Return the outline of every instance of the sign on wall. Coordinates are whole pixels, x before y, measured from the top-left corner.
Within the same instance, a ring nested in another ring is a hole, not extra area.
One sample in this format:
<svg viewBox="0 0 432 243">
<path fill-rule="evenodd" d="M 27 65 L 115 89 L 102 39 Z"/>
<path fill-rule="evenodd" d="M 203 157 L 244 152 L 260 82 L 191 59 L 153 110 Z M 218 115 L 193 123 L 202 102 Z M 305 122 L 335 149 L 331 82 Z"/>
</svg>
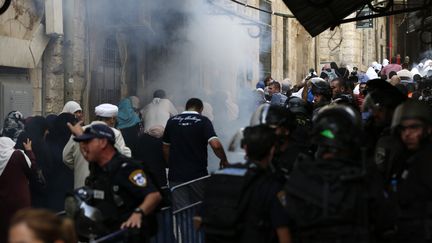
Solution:
<svg viewBox="0 0 432 243">
<path fill-rule="evenodd" d="M 356 21 L 356 28 L 373 28 L 373 19 L 371 18 L 372 19 L 368 19 Z M 370 7 L 366 6 L 362 9 L 363 10 L 357 11 L 357 17 L 362 17 L 366 16 L 374 14 L 373 13 L 373 11 L 368 8 Z"/>
</svg>

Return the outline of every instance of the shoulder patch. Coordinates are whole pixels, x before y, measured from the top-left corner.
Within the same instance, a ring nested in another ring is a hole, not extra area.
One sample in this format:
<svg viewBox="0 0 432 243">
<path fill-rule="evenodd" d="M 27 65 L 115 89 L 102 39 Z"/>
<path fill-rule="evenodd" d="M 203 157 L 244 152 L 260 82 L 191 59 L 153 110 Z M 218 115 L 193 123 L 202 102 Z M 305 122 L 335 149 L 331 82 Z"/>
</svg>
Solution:
<svg viewBox="0 0 432 243">
<path fill-rule="evenodd" d="M 279 201 L 283 207 L 286 207 L 287 202 L 286 201 L 286 195 L 285 191 L 281 190 L 283 191 L 279 191 L 277 194 L 277 197 Z"/>
<path fill-rule="evenodd" d="M 129 180 L 135 185 L 141 187 L 146 187 L 147 183 L 147 179 L 145 174 L 143 170 L 139 169 L 132 171 L 129 176 Z"/>
</svg>

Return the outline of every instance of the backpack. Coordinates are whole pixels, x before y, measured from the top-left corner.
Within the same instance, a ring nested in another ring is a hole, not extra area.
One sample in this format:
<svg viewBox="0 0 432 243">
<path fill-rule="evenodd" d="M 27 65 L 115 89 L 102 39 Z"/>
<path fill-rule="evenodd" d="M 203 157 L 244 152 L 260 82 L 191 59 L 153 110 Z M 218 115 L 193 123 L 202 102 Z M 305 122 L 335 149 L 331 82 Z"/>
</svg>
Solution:
<svg viewBox="0 0 432 243">
<path fill-rule="evenodd" d="M 250 164 L 242 165 L 233 166 L 214 172 L 207 181 L 202 210 L 202 220 L 206 237 L 215 237 L 218 239 L 224 239 L 220 242 L 238 242 L 238 238 L 245 226 L 244 220 L 246 211 L 255 186 L 257 182 L 257 178 L 261 173 L 259 169 Z"/>
<path fill-rule="evenodd" d="M 335 161 L 336 166 L 332 165 L 333 161 L 301 161 L 293 171 L 284 186 L 287 204 L 286 209 L 294 223 L 294 234 L 299 238 L 318 237 L 321 239 L 330 238 L 344 238 L 349 237 L 361 238 L 368 237 L 367 232 L 367 196 L 364 178 L 364 170 L 359 166 L 350 165 L 341 161 Z"/>
</svg>

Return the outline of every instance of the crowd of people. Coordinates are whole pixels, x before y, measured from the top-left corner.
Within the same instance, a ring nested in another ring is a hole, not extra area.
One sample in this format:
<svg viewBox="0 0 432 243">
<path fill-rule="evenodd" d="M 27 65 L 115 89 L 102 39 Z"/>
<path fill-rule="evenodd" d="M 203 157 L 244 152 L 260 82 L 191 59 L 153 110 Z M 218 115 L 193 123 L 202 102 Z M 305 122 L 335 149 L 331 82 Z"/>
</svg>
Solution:
<svg viewBox="0 0 432 243">
<path fill-rule="evenodd" d="M 94 107 L 95 120 L 85 126 L 82 107 L 76 101 L 68 101 L 59 115 L 25 117 L 18 111 L 11 111 L 3 123 L 0 140 L 0 242 L 15 242 L 19 242 L 20 231 L 37 230 L 36 220 L 45 218 L 55 236 L 46 242 L 75 242 L 75 236 L 70 221 L 60 219 L 51 213 L 64 211 L 74 219 L 79 239 L 109 234 L 121 228 L 146 228 L 129 234 L 127 242 L 148 242 L 157 230 L 154 212 L 165 206 L 172 206 L 175 211 L 202 200 L 196 216 L 197 228 L 204 231 L 207 242 L 431 242 L 432 228 L 430 213 L 432 185 L 430 164 L 432 143 L 432 60 L 414 66 L 394 58 L 391 62 L 384 60 L 382 64 L 374 62 L 365 72 L 334 63 L 324 65 L 319 73 L 312 69 L 304 80 L 295 83 L 274 81 L 270 76 L 258 83 L 249 104 L 238 104 L 225 92 L 217 93 L 224 105 L 222 109 L 198 98 L 189 98 L 185 105 L 171 102 L 164 90 L 156 90 L 150 103 L 141 108 L 139 98 L 134 96 L 122 99 L 117 105 L 105 103 Z M 249 126 L 239 131 L 228 146 L 230 150 L 242 150 L 245 154 L 244 164 L 228 160 L 221 138 L 216 134 L 246 111 L 253 110 Z M 219 169 L 206 180 L 199 180 L 170 197 L 170 188 L 208 176 L 208 144 L 219 161 Z M 27 208 L 45 209 L 31 211 Z"/>
</svg>

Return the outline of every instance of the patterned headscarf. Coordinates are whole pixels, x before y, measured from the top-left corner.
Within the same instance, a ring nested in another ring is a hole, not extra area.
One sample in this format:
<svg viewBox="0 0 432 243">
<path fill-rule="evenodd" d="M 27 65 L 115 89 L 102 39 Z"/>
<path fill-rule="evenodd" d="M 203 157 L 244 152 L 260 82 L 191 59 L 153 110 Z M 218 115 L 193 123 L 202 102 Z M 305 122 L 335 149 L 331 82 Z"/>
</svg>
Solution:
<svg viewBox="0 0 432 243">
<path fill-rule="evenodd" d="M 9 137 L 10 138 L 15 142 L 16 142 L 19 135 L 24 129 L 24 127 L 23 116 L 21 112 L 17 111 L 11 111 L 7 116 L 4 122 L 4 126 L 2 132 L 1 131 L 1 136 Z"/>
</svg>

